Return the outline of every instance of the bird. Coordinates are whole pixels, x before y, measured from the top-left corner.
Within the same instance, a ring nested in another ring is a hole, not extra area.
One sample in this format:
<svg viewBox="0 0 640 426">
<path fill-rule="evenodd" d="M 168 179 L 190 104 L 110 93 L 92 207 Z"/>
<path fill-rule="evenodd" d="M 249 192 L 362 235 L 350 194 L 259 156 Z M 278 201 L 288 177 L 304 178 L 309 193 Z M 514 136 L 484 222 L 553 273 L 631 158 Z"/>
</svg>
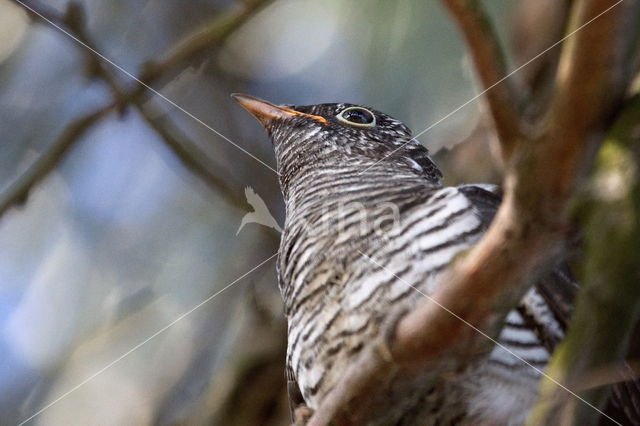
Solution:
<svg viewBox="0 0 640 426">
<path fill-rule="evenodd" d="M 282 232 L 282 229 L 269 210 L 263 199 L 258 195 L 255 192 L 252 187 L 245 187 L 245 196 L 248 203 L 255 211 L 245 214 L 241 220 L 241 223 L 236 233 L 237 236 L 247 223 L 255 223 L 275 229 L 278 232 Z"/>
<path fill-rule="evenodd" d="M 278 177 L 286 208 L 276 268 L 288 324 L 286 371 L 292 405 L 301 404 L 315 411 L 368 343 L 381 333 L 395 314 L 416 306 L 441 285 L 439 279 L 456 256 L 475 245 L 490 225 L 502 200 L 497 187 L 478 184 L 443 186 L 441 173 L 426 147 L 414 138 L 410 129 L 402 122 L 373 108 L 347 103 L 330 103 L 302 106 L 278 105 L 247 95 L 233 93 L 232 97 L 262 124 L 270 136 L 276 156 Z M 371 425 L 522 424 L 536 400 L 541 375 L 558 343 L 564 338 L 578 285 L 565 265 L 560 265 L 526 292 L 519 305 L 507 313 L 495 344 L 489 353 L 458 374 L 426 380 L 417 379 L 385 390 L 386 405 Z"/>
</svg>

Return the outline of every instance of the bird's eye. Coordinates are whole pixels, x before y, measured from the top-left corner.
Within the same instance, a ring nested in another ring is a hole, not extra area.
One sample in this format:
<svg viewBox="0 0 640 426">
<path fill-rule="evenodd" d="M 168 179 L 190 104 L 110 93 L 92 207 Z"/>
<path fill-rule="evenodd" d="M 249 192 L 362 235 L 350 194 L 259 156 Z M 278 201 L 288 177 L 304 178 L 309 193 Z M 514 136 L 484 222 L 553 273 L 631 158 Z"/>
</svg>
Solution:
<svg viewBox="0 0 640 426">
<path fill-rule="evenodd" d="M 376 124 L 375 116 L 372 112 L 364 108 L 360 107 L 351 107 L 347 108 L 337 115 L 337 119 L 349 125 L 357 127 L 374 127 Z"/>
</svg>

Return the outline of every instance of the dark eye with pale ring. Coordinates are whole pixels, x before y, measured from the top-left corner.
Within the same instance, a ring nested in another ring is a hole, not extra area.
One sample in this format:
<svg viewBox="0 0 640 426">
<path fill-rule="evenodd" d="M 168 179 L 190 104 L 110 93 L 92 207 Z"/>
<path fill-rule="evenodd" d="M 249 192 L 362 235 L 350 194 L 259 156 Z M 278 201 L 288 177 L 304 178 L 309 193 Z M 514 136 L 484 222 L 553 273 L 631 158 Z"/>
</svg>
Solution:
<svg viewBox="0 0 640 426">
<path fill-rule="evenodd" d="M 337 119 L 346 124 L 356 127 L 374 127 L 376 124 L 375 115 L 370 111 L 365 108 L 359 107 L 349 107 L 344 110 L 337 115 Z"/>
</svg>

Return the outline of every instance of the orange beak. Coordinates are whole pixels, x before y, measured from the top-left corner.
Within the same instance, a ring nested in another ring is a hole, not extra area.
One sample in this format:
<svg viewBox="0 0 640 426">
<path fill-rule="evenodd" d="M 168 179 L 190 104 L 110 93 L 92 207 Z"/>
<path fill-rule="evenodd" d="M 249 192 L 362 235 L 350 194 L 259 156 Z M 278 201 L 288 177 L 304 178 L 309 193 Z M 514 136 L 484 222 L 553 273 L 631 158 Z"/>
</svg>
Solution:
<svg viewBox="0 0 640 426">
<path fill-rule="evenodd" d="M 252 96 L 235 93 L 230 96 L 254 116 L 257 120 L 261 122 L 263 126 L 267 127 L 274 121 L 293 117 L 294 116 L 304 116 L 315 120 L 323 124 L 327 124 L 327 120 L 323 117 L 315 115 L 302 113 L 291 109 L 275 105 L 268 102 Z"/>
</svg>

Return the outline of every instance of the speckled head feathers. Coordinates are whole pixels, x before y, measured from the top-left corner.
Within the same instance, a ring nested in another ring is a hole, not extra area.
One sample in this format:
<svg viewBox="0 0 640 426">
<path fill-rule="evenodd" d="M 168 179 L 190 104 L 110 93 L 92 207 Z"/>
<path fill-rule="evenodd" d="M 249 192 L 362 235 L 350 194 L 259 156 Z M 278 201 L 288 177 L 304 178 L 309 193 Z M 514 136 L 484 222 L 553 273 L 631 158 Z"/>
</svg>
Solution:
<svg viewBox="0 0 640 426">
<path fill-rule="evenodd" d="M 415 173 L 435 183 L 439 181 L 442 175 L 431 159 L 426 148 L 414 139 L 409 128 L 403 123 L 386 114 L 371 108 L 347 103 L 331 103 L 301 106 L 285 105 L 277 106 L 265 101 L 245 95 L 232 95 L 236 100 L 259 120 L 270 134 L 275 149 L 279 173 L 288 181 L 291 175 L 302 171 L 309 172 L 316 168 L 352 166 L 363 171 L 371 169 Z"/>
</svg>

